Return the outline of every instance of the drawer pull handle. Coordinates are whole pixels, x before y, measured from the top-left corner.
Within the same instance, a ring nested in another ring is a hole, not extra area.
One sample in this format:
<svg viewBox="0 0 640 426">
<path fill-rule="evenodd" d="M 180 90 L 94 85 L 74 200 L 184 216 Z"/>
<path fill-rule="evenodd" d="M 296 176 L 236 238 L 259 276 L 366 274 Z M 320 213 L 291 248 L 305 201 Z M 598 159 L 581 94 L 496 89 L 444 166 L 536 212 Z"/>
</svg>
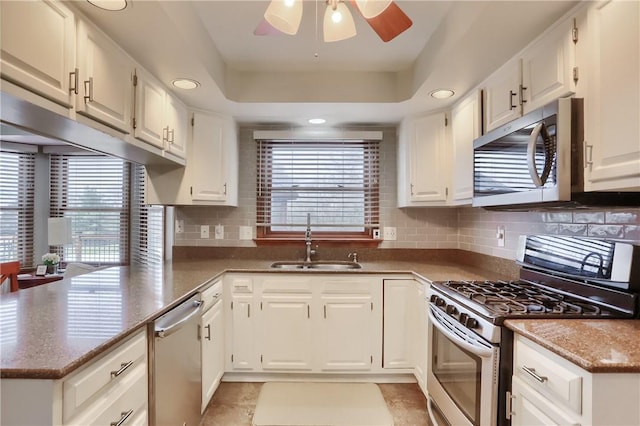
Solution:
<svg viewBox="0 0 640 426">
<path fill-rule="evenodd" d="M 115 371 L 116 370 L 110 372 L 111 377 L 114 378 L 119 376 L 133 364 L 133 361 L 128 361 L 130 362 L 122 363 L 121 362 L 121 367 L 119 370 Z"/>
<path fill-rule="evenodd" d="M 523 370 L 539 382 L 542 383 L 546 382 L 549 379 L 545 376 L 541 376 L 537 374 L 534 368 L 530 368 L 526 366 L 522 366 L 522 370 Z"/>
<path fill-rule="evenodd" d="M 207 329 L 207 336 L 205 337 L 207 340 L 211 340 L 211 326 L 212 325 L 208 324 L 204 327 Z"/>
<path fill-rule="evenodd" d="M 129 409 L 131 410 L 125 412 L 121 412 L 121 418 L 116 422 L 112 422 L 111 421 L 110 426 L 120 426 L 130 417 L 134 410 L 133 409 Z"/>
</svg>

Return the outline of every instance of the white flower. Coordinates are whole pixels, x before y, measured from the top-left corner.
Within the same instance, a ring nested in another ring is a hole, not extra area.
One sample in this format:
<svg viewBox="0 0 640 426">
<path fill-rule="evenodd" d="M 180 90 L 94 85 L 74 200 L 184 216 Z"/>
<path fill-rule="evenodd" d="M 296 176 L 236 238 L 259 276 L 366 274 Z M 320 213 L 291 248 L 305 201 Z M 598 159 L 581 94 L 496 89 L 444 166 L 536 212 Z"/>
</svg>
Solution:
<svg viewBox="0 0 640 426">
<path fill-rule="evenodd" d="M 46 263 L 44 264 L 49 264 L 54 265 L 59 263 L 60 261 L 60 257 L 58 254 L 52 253 L 47 253 L 42 256 L 42 261 Z"/>
</svg>

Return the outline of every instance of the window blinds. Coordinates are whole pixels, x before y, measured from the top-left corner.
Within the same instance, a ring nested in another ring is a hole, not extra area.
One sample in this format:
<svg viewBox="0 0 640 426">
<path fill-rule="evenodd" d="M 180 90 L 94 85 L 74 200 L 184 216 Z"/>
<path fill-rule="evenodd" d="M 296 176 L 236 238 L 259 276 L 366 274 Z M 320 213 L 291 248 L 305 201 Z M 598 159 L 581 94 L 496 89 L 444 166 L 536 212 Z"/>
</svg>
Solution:
<svg viewBox="0 0 640 426">
<path fill-rule="evenodd" d="M 162 263 L 164 258 L 164 206 L 153 206 L 145 204 L 145 171 L 144 167 L 140 165 L 132 165 L 132 185 L 131 216 L 131 262 L 146 265 L 158 265 Z"/>
<path fill-rule="evenodd" d="M 34 265 L 33 241 L 34 213 L 35 153 L 24 153 L 0 151 L 0 198 L 0 261 L 11 261 L 18 260 L 22 266 L 30 267 Z"/>
<path fill-rule="evenodd" d="M 55 217 L 71 217 L 73 244 L 67 246 L 50 248 L 60 253 L 64 261 L 73 261 L 97 264 L 127 264 L 129 259 L 129 214 L 130 186 L 129 163 L 119 159 L 102 156 L 84 155 L 79 156 L 63 155 L 51 155 L 51 166 L 50 216 Z"/>
<path fill-rule="evenodd" d="M 378 227 L 379 207 L 379 142 L 366 140 L 298 141 L 258 140 L 257 160 L 258 164 L 257 189 L 257 225 L 273 232 L 304 231 L 307 223 L 307 213 L 311 214 L 312 230 L 323 232 L 369 232 L 369 228 Z"/>
</svg>

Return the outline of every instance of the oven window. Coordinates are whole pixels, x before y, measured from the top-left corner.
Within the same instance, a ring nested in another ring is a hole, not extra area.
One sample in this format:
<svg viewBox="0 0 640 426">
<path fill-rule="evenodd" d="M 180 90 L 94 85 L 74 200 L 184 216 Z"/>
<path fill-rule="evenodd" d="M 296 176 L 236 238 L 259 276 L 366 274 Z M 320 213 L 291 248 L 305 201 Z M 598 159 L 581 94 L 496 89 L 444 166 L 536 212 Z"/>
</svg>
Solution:
<svg viewBox="0 0 640 426">
<path fill-rule="evenodd" d="M 474 425 L 479 425 L 480 417 L 480 396 L 482 359 L 459 347 L 449 340 L 438 330 L 434 326 L 433 330 L 432 355 L 431 365 L 433 373 L 441 385 L 459 408 Z"/>
</svg>

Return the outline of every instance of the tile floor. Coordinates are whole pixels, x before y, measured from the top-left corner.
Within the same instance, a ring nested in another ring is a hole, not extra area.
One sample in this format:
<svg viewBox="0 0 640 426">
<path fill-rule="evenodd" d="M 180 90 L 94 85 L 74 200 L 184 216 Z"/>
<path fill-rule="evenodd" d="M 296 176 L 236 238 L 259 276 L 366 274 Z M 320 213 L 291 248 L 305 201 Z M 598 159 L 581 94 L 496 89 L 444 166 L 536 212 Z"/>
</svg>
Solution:
<svg viewBox="0 0 640 426">
<path fill-rule="evenodd" d="M 223 382 L 214 395 L 206 411 L 200 426 L 251 426 L 251 420 L 254 412 L 257 399 L 262 383 L 237 383 Z M 426 409 L 426 399 L 416 383 L 411 384 L 378 384 L 394 419 L 394 426 L 430 426 Z"/>
</svg>

